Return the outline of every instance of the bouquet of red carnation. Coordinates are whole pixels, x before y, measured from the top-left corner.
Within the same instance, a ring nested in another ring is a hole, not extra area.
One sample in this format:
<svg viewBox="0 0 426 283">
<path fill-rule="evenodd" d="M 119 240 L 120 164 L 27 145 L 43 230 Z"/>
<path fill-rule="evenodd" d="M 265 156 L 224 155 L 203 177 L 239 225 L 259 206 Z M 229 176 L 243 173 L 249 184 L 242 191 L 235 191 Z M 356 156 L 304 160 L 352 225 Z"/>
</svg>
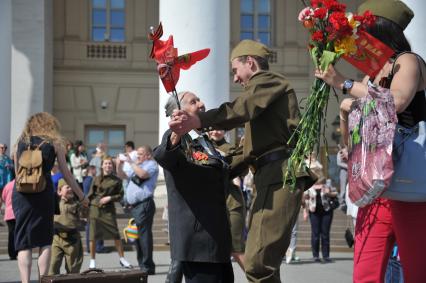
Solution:
<svg viewBox="0 0 426 283">
<path fill-rule="evenodd" d="M 334 64 L 341 56 L 354 56 L 358 53 L 358 48 L 356 42 L 359 33 L 375 21 L 375 17 L 368 11 L 361 15 L 356 15 L 346 12 L 346 5 L 342 4 L 335 0 L 312 0 L 309 7 L 304 3 L 306 7 L 301 11 L 298 18 L 308 30 L 310 34 L 309 47 L 310 54 L 315 65 L 315 67 L 326 70 L 330 64 Z M 300 122 L 295 132 L 288 143 L 290 144 L 294 138 L 299 138 L 288 162 L 286 173 L 284 178 L 284 182 L 290 181 L 290 183 L 294 188 L 297 172 L 302 171 L 309 165 L 304 162 L 306 157 L 313 151 L 315 145 L 320 143 L 321 126 L 325 128 L 325 121 L 330 89 L 330 87 L 323 81 L 316 78 L 312 86 L 310 95 L 308 97 L 305 109 Z"/>
</svg>

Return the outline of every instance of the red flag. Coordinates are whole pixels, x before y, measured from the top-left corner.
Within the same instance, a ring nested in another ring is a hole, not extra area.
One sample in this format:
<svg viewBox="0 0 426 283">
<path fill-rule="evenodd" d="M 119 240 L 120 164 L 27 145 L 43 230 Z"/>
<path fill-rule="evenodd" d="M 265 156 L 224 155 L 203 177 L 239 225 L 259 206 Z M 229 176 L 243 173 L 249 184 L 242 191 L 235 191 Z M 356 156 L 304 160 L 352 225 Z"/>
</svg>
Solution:
<svg viewBox="0 0 426 283">
<path fill-rule="evenodd" d="M 375 77 L 384 65 L 395 52 L 389 47 L 368 33 L 363 31 L 358 31 L 359 38 L 355 41 L 358 48 L 356 55 L 343 55 L 343 58 L 359 70 L 373 78 Z"/>
<path fill-rule="evenodd" d="M 149 34 L 149 38 L 154 42 L 151 50 L 150 57 L 156 60 L 158 73 L 167 92 L 175 91 L 176 85 L 179 79 L 180 73 L 180 69 L 188 70 L 192 65 L 208 56 L 210 49 L 204 49 L 179 56 L 177 48 L 174 48 L 173 36 L 171 34 L 166 42 L 159 39 L 163 34 L 162 24 L 160 23 L 156 30 Z"/>
</svg>

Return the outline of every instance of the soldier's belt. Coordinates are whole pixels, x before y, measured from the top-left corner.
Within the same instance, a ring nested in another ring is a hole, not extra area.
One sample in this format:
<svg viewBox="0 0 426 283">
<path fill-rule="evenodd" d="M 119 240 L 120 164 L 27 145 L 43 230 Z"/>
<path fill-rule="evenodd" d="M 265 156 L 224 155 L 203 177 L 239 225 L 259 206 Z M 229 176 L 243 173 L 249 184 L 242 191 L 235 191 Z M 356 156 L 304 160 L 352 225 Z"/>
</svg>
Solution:
<svg viewBox="0 0 426 283">
<path fill-rule="evenodd" d="M 283 149 L 278 150 L 267 153 L 254 160 L 252 164 L 255 170 L 259 170 L 262 167 L 269 163 L 279 160 L 284 160 L 290 157 L 290 153 L 288 149 Z"/>
<path fill-rule="evenodd" d="M 63 231 L 55 229 L 55 234 L 62 238 L 67 238 L 72 237 L 79 233 L 77 229 L 70 230 L 66 231 Z"/>
</svg>

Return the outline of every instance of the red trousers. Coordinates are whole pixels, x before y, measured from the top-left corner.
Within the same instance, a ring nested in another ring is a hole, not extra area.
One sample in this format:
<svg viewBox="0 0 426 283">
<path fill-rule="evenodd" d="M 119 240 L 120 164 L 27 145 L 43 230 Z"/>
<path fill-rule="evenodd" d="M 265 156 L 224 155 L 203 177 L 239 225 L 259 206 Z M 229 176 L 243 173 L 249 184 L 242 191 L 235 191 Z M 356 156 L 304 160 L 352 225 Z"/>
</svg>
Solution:
<svg viewBox="0 0 426 283">
<path fill-rule="evenodd" d="M 394 201 L 383 199 L 377 199 L 374 203 L 358 210 L 355 235 L 354 270 L 353 279 L 355 283 L 380 283 L 384 282 L 384 278 L 391 251 L 396 240 L 403 269 L 404 279 L 404 283 L 426 283 L 426 203 L 413 203 Z"/>
</svg>

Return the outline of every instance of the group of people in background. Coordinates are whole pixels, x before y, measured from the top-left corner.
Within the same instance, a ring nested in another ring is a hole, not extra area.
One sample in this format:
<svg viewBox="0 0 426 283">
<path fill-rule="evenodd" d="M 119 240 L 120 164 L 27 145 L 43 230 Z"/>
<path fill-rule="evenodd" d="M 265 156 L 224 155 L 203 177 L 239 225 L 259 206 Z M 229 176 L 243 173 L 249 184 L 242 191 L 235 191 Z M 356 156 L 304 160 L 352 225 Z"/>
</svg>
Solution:
<svg viewBox="0 0 426 283">
<path fill-rule="evenodd" d="M 38 262 L 39 275 L 58 274 L 64 261 L 66 273 L 79 273 L 82 265 L 84 253 L 80 232 L 86 222 L 87 251 L 90 255 L 89 268 L 96 268 L 95 254 L 102 251 L 101 241 L 110 239 L 114 241 L 119 257 L 119 264 L 125 268 L 133 268 L 124 256 L 122 243 L 117 224 L 115 203 L 123 200 L 124 191 L 133 181 L 123 182 L 123 179 L 133 178 L 147 162 L 152 169 L 140 176 L 139 191 L 147 190 L 152 199 L 158 176 L 158 164 L 150 158 L 151 148 L 147 146 L 139 148 L 137 160 L 132 159 L 128 153 L 123 153 L 124 158 L 111 157 L 106 154 L 104 145 L 100 143 L 90 160 L 87 156 L 84 145 L 81 141 L 76 141 L 74 147 L 68 145 L 66 150 L 66 140 L 61 136 L 59 121 L 49 113 L 42 112 L 35 114 L 29 118 L 10 158 L 6 153 L 6 144 L 0 144 L 0 166 L 2 186 L 2 199 L 5 204 L 5 220 L 9 227 L 8 250 L 10 260 L 17 260 L 22 282 L 30 282 L 33 249 L 37 248 L 39 253 Z M 16 169 L 20 166 L 17 162 L 24 151 L 40 148 L 42 160 L 42 177 L 47 181 L 41 192 L 27 193 L 18 191 L 15 184 Z M 152 274 L 156 272 L 152 260 L 152 232 L 144 226 L 139 226 L 141 239 L 147 235 L 150 240 L 142 243 L 143 250 L 138 258 L 138 265 L 144 271 Z M 128 171 L 125 178 L 121 175 L 123 163 L 127 163 L 132 169 Z M 143 257 L 150 257 L 152 263 L 147 270 Z M 126 147 L 134 147 L 133 142 L 127 142 Z M 149 190 L 142 185 L 148 183 L 149 179 Z M 129 203 L 134 207 L 138 205 Z"/>
</svg>

